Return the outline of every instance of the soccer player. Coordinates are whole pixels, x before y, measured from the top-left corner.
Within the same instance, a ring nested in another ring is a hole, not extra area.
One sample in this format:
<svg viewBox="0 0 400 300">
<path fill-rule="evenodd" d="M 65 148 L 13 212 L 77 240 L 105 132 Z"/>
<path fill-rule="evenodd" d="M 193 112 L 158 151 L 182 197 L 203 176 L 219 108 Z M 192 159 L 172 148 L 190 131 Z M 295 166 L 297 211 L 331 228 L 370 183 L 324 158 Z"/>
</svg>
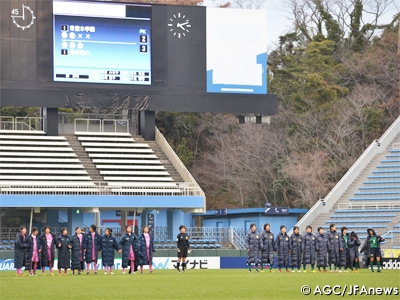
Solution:
<svg viewBox="0 0 400 300">
<path fill-rule="evenodd" d="M 290 248 L 289 237 L 286 232 L 286 228 L 283 224 L 280 227 L 280 233 L 277 235 L 275 244 L 277 253 L 278 260 L 278 264 L 279 272 L 282 272 L 281 268 L 284 267 L 286 268 L 286 272 L 291 272 L 288 270 L 289 262 L 289 252 Z"/>
<path fill-rule="evenodd" d="M 250 227 L 250 231 L 246 234 L 245 241 L 245 247 L 248 254 L 247 261 L 248 269 L 250 273 L 251 271 L 251 264 L 254 263 L 256 272 L 259 272 L 258 267 L 259 251 L 261 250 L 262 246 L 260 235 L 256 230 L 256 225 L 251 223 Z"/>
<path fill-rule="evenodd" d="M 328 238 L 324 233 L 324 228 L 320 227 L 317 229 L 318 233 L 316 237 L 316 242 L 317 262 L 318 272 L 321 272 L 321 267 L 323 268 L 324 272 L 327 272 L 326 268 L 328 264 L 328 257 L 329 247 L 330 247 Z"/>
<path fill-rule="evenodd" d="M 340 238 L 342 239 L 343 251 L 340 251 L 339 254 L 339 265 L 338 263 L 339 268 L 339 272 L 341 272 L 341 267 L 344 267 L 344 272 L 348 272 L 347 267 L 348 269 L 350 259 L 349 255 L 348 242 L 349 238 L 350 240 L 350 236 L 348 232 L 347 227 L 343 226 L 341 229 L 341 234 Z"/>
<path fill-rule="evenodd" d="M 290 237 L 290 265 L 292 268 L 292 272 L 295 272 L 296 267 L 298 272 L 301 272 L 300 267 L 301 269 L 301 263 L 302 243 L 303 238 L 299 233 L 299 228 L 298 226 L 294 226 L 292 235 Z"/>
<path fill-rule="evenodd" d="M 354 272 L 360 272 L 358 271 L 359 265 L 359 253 L 358 248 L 361 244 L 360 240 L 359 240 L 357 235 L 354 231 L 350 233 L 350 237 L 348 241 L 349 257 L 349 266 L 353 273 Z"/>
<path fill-rule="evenodd" d="M 97 274 L 97 268 L 98 252 L 100 251 L 101 247 L 100 241 L 101 237 L 100 236 L 96 231 L 97 227 L 95 225 L 91 225 L 89 229 L 89 232 L 85 234 L 84 239 L 84 249 L 86 265 L 87 272 L 86 274 L 90 275 L 90 265 L 93 261 L 94 267 L 94 274 Z"/>
<path fill-rule="evenodd" d="M 141 273 L 142 275 L 143 273 L 143 265 L 149 265 L 150 274 L 154 274 L 152 265 L 153 253 L 156 251 L 154 247 L 154 238 L 148 233 L 149 229 L 147 226 L 143 226 L 142 233 L 139 237 L 140 246 L 139 251 L 139 262 Z"/>
<path fill-rule="evenodd" d="M 112 229 L 110 228 L 106 228 L 105 233 L 101 238 L 101 246 L 100 246 L 102 253 L 102 264 L 104 268 L 104 275 L 108 275 L 107 271 L 109 270 L 111 275 L 115 274 L 112 272 L 112 268 L 114 264 L 115 255 L 115 251 L 121 252 L 123 250 L 120 250 L 119 245 L 114 235 L 112 235 Z"/>
<path fill-rule="evenodd" d="M 16 236 L 15 240 L 14 255 L 14 266 L 17 270 L 16 276 L 18 277 L 25 276 L 22 271 L 22 267 L 27 267 L 26 262 L 26 254 L 28 247 L 27 237 L 26 232 L 27 231 L 25 226 L 21 226 L 23 227 L 20 227 L 20 231 Z"/>
<path fill-rule="evenodd" d="M 58 251 L 58 276 L 62 276 L 61 268 L 62 269 L 64 269 L 64 275 L 67 276 L 67 269 L 70 268 L 70 251 L 71 247 L 70 242 L 70 238 L 68 234 L 68 229 L 64 227 L 61 231 L 60 235 L 58 236 L 56 240 Z"/>
<path fill-rule="evenodd" d="M 311 272 L 316 273 L 314 269 L 315 259 L 315 237 L 312 233 L 312 228 L 309 224 L 306 228 L 306 232 L 303 236 L 302 243 L 303 265 L 303 272 L 307 272 L 306 269 L 306 265 L 309 264 L 311 265 Z"/>
<path fill-rule="evenodd" d="M 274 235 L 270 230 L 270 224 L 266 223 L 265 225 L 264 223 L 264 231 L 260 234 L 262 248 L 261 249 L 261 272 L 264 272 L 263 267 L 264 269 L 264 264 L 269 264 L 270 266 L 270 272 L 274 272 L 273 270 L 274 258 L 274 254 L 275 244 Z"/>
<path fill-rule="evenodd" d="M 178 273 L 180 273 L 180 266 L 182 263 L 182 272 L 185 272 L 186 268 L 186 262 L 187 254 L 191 252 L 189 240 L 189 237 L 186 232 L 186 228 L 183 224 L 179 228 L 180 232 L 177 236 L 177 254 L 178 258 L 177 262 L 177 266 L 176 268 Z"/>
<path fill-rule="evenodd" d="M 374 261 L 378 262 L 377 263 L 377 266 L 378 272 L 381 272 L 380 265 L 381 267 L 380 259 L 381 261 L 381 254 L 380 243 L 386 240 L 379 235 L 377 235 L 373 228 L 368 228 L 367 231 L 368 235 L 362 247 L 361 252 L 364 252 L 369 257 L 370 261 L 370 267 L 372 272 L 374 272 L 373 265 Z"/>
<path fill-rule="evenodd" d="M 37 237 L 38 233 L 38 229 L 37 227 L 33 227 L 31 231 L 31 234 L 27 239 L 28 246 L 26 258 L 26 269 L 27 269 L 29 265 L 29 275 L 32 276 L 37 276 L 36 273 L 37 268 L 40 268 L 39 263 L 40 265 L 40 254 L 42 247 L 39 238 Z"/>
<path fill-rule="evenodd" d="M 78 275 L 80 275 L 82 270 L 84 269 L 84 264 L 83 260 L 84 260 L 83 243 L 84 235 L 81 233 L 81 229 L 78 225 L 75 230 L 75 235 L 70 239 L 71 257 L 71 264 L 72 274 L 75 275 L 75 270 L 78 270 Z"/>
<path fill-rule="evenodd" d="M 40 237 L 40 242 L 42 246 L 41 259 L 42 275 L 45 276 L 45 267 L 48 266 L 50 271 L 50 276 L 54 276 L 53 272 L 52 272 L 54 264 L 55 257 L 55 253 L 54 250 L 56 246 L 56 236 L 51 232 L 51 228 L 49 225 L 45 225 L 47 226 L 44 226 L 44 232 Z"/>
<path fill-rule="evenodd" d="M 134 270 L 134 266 L 136 258 L 139 258 L 138 254 L 139 246 L 140 248 L 140 243 L 138 239 L 134 233 L 132 233 L 132 228 L 129 226 L 125 226 L 126 233 L 125 231 L 124 235 L 121 237 L 120 244 L 120 249 L 122 249 L 122 267 L 123 269 L 122 274 L 126 273 L 126 269 L 129 265 L 131 270 L 131 274 L 135 274 Z"/>
<path fill-rule="evenodd" d="M 338 272 L 337 269 L 339 262 L 339 255 L 340 251 L 343 251 L 343 247 L 342 240 L 339 235 L 341 235 L 336 231 L 336 227 L 335 223 L 330 225 L 330 229 L 327 233 L 327 235 L 329 242 L 329 246 L 330 244 L 328 255 L 328 263 L 330 268 L 330 272 Z M 332 270 L 332 263 L 334 266 L 334 270 Z"/>
</svg>

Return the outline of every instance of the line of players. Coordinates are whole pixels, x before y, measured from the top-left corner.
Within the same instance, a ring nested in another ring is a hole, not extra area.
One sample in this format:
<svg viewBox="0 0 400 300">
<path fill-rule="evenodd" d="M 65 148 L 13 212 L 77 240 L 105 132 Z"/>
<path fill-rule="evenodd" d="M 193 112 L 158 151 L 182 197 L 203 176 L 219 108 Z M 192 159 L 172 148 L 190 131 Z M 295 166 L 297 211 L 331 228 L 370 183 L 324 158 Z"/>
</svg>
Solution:
<svg viewBox="0 0 400 300">
<path fill-rule="evenodd" d="M 36 270 L 42 268 L 42 275 L 46 276 L 45 270 L 47 266 L 50 271 L 50 276 L 54 276 L 53 269 L 55 258 L 55 249 L 58 249 L 58 276 L 67 275 L 67 269 L 72 268 L 72 275 L 79 274 L 85 269 L 86 262 L 86 274 L 90 274 L 90 267 L 93 262 L 94 268 L 94 274 L 97 274 L 97 264 L 100 251 L 105 274 L 114 274 L 113 271 L 115 252 L 121 253 L 122 259 L 122 274 L 126 274 L 126 268 L 130 266 L 129 273 L 135 274 L 139 266 L 143 275 L 143 265 L 149 265 L 150 273 L 153 274 L 152 261 L 155 250 L 153 237 L 149 234 L 147 226 L 143 226 L 141 234 L 137 236 L 133 233 L 131 226 L 125 226 L 126 231 L 122 236 L 119 242 L 113 234 L 111 228 L 107 228 L 104 235 L 100 236 L 96 231 L 96 225 L 91 225 L 87 233 L 83 234 L 81 228 L 77 227 L 73 236 L 68 236 L 68 228 L 62 228 L 61 233 L 57 236 L 51 232 L 50 226 L 46 225 L 43 234 L 38 236 L 39 231 L 37 227 L 32 227 L 31 234 L 27 234 L 26 226 L 22 226 L 15 239 L 14 256 L 14 266 L 17 270 L 17 277 L 25 276 L 22 271 L 23 266 L 28 271 L 30 276 L 36 276 Z"/>
<path fill-rule="evenodd" d="M 274 262 L 274 252 L 277 252 L 278 268 L 281 273 L 283 268 L 288 272 L 296 272 L 301 272 L 301 266 L 303 266 L 303 272 L 306 272 L 306 266 L 311 264 L 311 272 L 316 273 L 315 266 L 315 261 L 319 272 L 327 272 L 328 265 L 331 272 L 341 272 L 344 267 L 344 272 L 348 272 L 348 267 L 353 272 L 358 272 L 359 264 L 359 255 L 361 251 L 367 258 L 366 264 L 369 264 L 372 272 L 374 272 L 373 262 L 376 261 L 378 272 L 381 272 L 381 257 L 380 244 L 385 239 L 376 234 L 374 229 L 370 228 L 366 230 L 368 234 L 360 252 L 358 249 L 361 243 L 357 235 L 354 231 L 349 234 L 346 227 L 342 227 L 340 233 L 336 232 L 336 224 L 331 224 L 329 231 L 325 234 L 323 228 L 319 227 L 315 236 L 312 232 L 312 226 L 306 226 L 306 233 L 300 236 L 299 227 L 295 226 L 293 232 L 290 236 L 286 233 L 286 228 L 284 225 L 280 226 L 280 232 L 275 238 L 273 233 L 270 230 L 270 224 L 264 224 L 262 233 L 257 232 L 256 225 L 251 223 L 250 230 L 245 237 L 245 246 L 248 253 L 247 261 L 249 273 L 251 271 L 251 267 L 254 263 L 256 272 L 264 272 L 264 264 L 270 265 L 270 272 L 274 272 L 273 268 Z"/>
<path fill-rule="evenodd" d="M 90 274 L 90 266 L 93 262 L 94 268 L 94 274 L 97 274 L 97 268 L 98 256 L 101 251 L 102 257 L 102 264 L 104 268 L 104 274 L 114 274 L 113 270 L 115 255 L 115 251 L 121 253 L 122 261 L 122 274 L 126 274 L 126 268 L 130 266 L 129 273 L 134 275 L 139 266 L 141 274 L 143 274 L 143 265 L 149 265 L 150 274 L 153 274 L 153 268 L 152 263 L 155 250 L 153 236 L 148 233 L 149 229 L 146 225 L 142 227 L 142 232 L 138 237 L 133 233 L 131 226 L 125 226 L 125 232 L 118 243 L 110 228 L 106 228 L 104 236 L 100 236 L 96 231 L 97 227 L 95 225 L 91 225 L 88 233 L 83 234 L 80 227 L 76 227 L 75 234 L 71 238 L 68 234 L 68 228 L 62 228 L 61 233 L 57 236 L 51 232 L 50 226 L 46 225 L 42 235 L 38 236 L 39 231 L 37 227 L 33 227 L 29 236 L 26 227 L 22 226 L 15 239 L 14 256 L 14 266 L 17 270 L 17 277 L 25 276 L 22 271 L 23 266 L 28 271 L 30 276 L 37 276 L 36 271 L 41 268 L 43 276 L 46 276 L 45 270 L 47 266 L 50 271 L 50 276 L 54 276 L 53 269 L 55 258 L 55 249 L 58 249 L 58 275 L 63 276 L 62 269 L 64 269 L 64 275 L 67 276 L 67 269 L 71 268 L 74 276 L 76 271 L 79 276 L 84 269 L 86 264 L 86 274 Z M 186 233 L 186 227 L 182 224 L 179 228 L 180 232 L 177 237 L 177 250 L 178 262 L 176 268 L 179 274 L 182 266 L 182 272 L 185 272 L 187 255 L 191 252 L 189 241 L 189 237 Z"/>
</svg>

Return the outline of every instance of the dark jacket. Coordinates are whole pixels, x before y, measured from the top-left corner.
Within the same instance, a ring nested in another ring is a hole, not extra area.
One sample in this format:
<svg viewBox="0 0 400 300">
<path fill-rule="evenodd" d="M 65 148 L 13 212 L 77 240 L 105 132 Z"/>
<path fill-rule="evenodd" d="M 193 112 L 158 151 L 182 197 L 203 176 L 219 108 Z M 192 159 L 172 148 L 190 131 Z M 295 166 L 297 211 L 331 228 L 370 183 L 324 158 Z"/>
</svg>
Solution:
<svg viewBox="0 0 400 300">
<path fill-rule="evenodd" d="M 276 238 L 276 240 L 275 244 L 277 253 L 278 261 L 278 266 L 281 267 L 288 267 L 289 265 L 289 261 L 290 239 L 286 232 L 285 234 L 279 233 Z"/>
<path fill-rule="evenodd" d="M 258 232 L 253 232 L 250 230 L 247 234 L 245 240 L 245 247 L 247 251 L 248 249 L 248 254 L 247 263 L 258 263 L 259 251 L 261 250 L 262 246 L 260 235 Z"/>
<path fill-rule="evenodd" d="M 100 239 L 101 239 L 100 235 L 96 232 L 95 233 L 95 239 L 96 240 L 92 241 L 92 236 L 90 232 L 89 232 L 85 234 L 84 239 L 83 245 L 85 253 L 85 257 L 86 263 L 90 263 L 93 262 L 92 257 L 92 247 L 94 244 L 96 259 L 97 262 L 98 256 L 98 251 L 101 250 L 101 246 Z"/>
<path fill-rule="evenodd" d="M 370 254 L 370 240 L 371 236 L 369 233 L 370 230 L 372 230 L 374 235 L 377 237 L 378 243 L 378 248 L 380 251 L 380 243 L 385 240 L 381 236 L 376 234 L 375 230 L 374 230 L 370 228 L 368 229 L 367 230 L 367 234 L 368 234 L 366 239 L 365 240 L 361 249 L 360 252 L 365 254 L 368 258 L 369 260 Z"/>
<path fill-rule="evenodd" d="M 61 234 L 57 237 L 56 241 L 58 250 L 58 269 L 66 269 L 70 268 L 70 250 L 68 247 L 70 244 L 70 239 L 69 235 L 61 235 Z"/>
<path fill-rule="evenodd" d="M 299 268 L 301 265 L 301 261 L 302 245 L 303 237 L 299 234 L 295 235 L 297 234 L 292 233 L 289 240 L 290 244 L 289 246 L 291 251 L 290 256 L 290 266 L 294 268 L 295 267 Z"/>
<path fill-rule="evenodd" d="M 326 268 L 328 265 L 328 256 L 329 248 L 330 246 L 328 237 L 324 234 L 317 233 L 316 238 L 316 245 L 315 243 L 317 255 L 317 267 L 321 267 Z"/>
<path fill-rule="evenodd" d="M 139 260 L 139 252 L 140 244 L 139 240 L 133 232 L 129 235 L 130 234 L 126 233 L 121 237 L 121 239 L 119 243 L 119 247 L 122 251 L 122 268 L 127 268 L 129 265 L 129 258 L 130 248 L 132 245 L 132 249 L 134 253 L 135 260 Z"/>
<path fill-rule="evenodd" d="M 353 266 L 353 262 L 354 262 L 356 258 L 359 258 L 359 252 L 358 248 L 361 244 L 360 240 L 358 238 L 354 239 L 350 236 L 349 241 L 348 239 L 349 259 L 349 265 L 352 266 Z"/>
<path fill-rule="evenodd" d="M 272 232 L 264 230 L 261 234 L 260 236 L 261 240 L 261 261 L 263 264 L 267 263 L 273 265 L 274 261 L 274 254 L 275 244 L 274 235 Z"/>
<path fill-rule="evenodd" d="M 346 243 L 344 238 L 342 234 L 340 234 L 340 237 L 343 248 L 342 247 L 343 251 L 339 251 L 339 259 L 338 266 L 341 267 L 348 267 L 349 251 L 348 247 L 347 249 L 346 247 Z M 350 233 L 346 233 L 347 240 L 349 241 L 350 237 Z"/>
<path fill-rule="evenodd" d="M 314 264 L 315 260 L 315 236 L 311 233 L 305 233 L 303 236 L 302 243 L 303 263 L 304 264 Z"/>
<path fill-rule="evenodd" d="M 101 241 L 102 261 L 102 265 L 105 266 L 113 266 L 114 264 L 115 253 L 116 249 L 118 252 L 119 248 L 119 245 L 114 235 L 106 236 L 108 235 L 104 235 L 101 237 Z"/>
<path fill-rule="evenodd" d="M 149 253 L 150 257 L 148 257 L 147 253 L 145 235 L 142 233 L 138 236 L 140 248 L 139 246 L 139 265 L 145 265 L 149 264 L 149 261 L 152 265 L 153 255 L 154 251 L 155 252 L 154 242 L 154 238 L 149 234 L 150 238 L 150 242 Z"/>
<path fill-rule="evenodd" d="M 40 241 L 42 246 L 41 259 L 41 265 L 42 267 L 49 266 L 49 263 L 47 262 L 51 261 L 51 265 L 54 266 L 55 254 L 56 241 L 56 237 L 53 233 L 49 232 L 52 236 L 52 243 L 50 247 L 51 249 L 51 257 L 48 257 L 48 254 L 47 241 L 45 233 L 43 233 L 40 237 Z"/>
<path fill-rule="evenodd" d="M 328 238 L 329 242 L 328 263 L 338 265 L 339 263 L 339 256 L 340 248 L 344 249 L 343 248 L 343 241 L 338 232 L 329 230 L 326 235 Z"/>
<path fill-rule="evenodd" d="M 73 270 L 77 270 L 81 269 L 84 265 L 83 263 L 81 266 L 81 262 L 80 258 L 82 254 L 82 262 L 85 261 L 83 248 L 84 246 L 84 234 L 83 236 L 82 243 L 82 247 L 81 247 L 79 238 L 76 233 L 75 235 L 70 238 L 70 240 L 69 244 L 72 248 L 71 249 L 71 269 Z"/>
<path fill-rule="evenodd" d="M 26 270 L 31 266 L 33 253 L 33 240 L 32 235 L 29 235 L 27 240 L 28 244 L 28 248 L 26 254 Z M 36 236 L 36 242 L 38 258 L 39 259 L 38 266 L 36 267 L 41 268 L 41 265 L 40 263 L 41 253 L 38 251 L 42 250 L 42 246 L 40 241 L 40 237 L 38 236 Z"/>
<path fill-rule="evenodd" d="M 14 266 L 17 270 L 25 266 L 26 267 L 30 267 L 30 265 L 27 265 L 27 263 L 26 259 L 28 247 L 29 247 L 28 242 L 28 236 L 26 233 L 24 237 L 20 232 L 16 236 L 15 240 L 14 249 Z"/>
</svg>

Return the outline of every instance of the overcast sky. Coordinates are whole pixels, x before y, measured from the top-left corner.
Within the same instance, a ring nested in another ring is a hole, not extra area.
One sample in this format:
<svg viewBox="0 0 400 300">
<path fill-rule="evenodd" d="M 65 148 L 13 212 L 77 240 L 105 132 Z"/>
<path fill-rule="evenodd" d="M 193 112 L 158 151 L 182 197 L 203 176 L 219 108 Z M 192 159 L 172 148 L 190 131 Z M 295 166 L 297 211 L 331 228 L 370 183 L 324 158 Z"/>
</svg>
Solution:
<svg viewBox="0 0 400 300">
<path fill-rule="evenodd" d="M 266 0 L 262 8 L 267 11 L 267 30 L 268 52 L 274 48 L 274 43 L 277 43 L 279 36 L 287 33 L 291 31 L 292 27 L 291 14 L 284 9 L 282 0 Z M 381 18 L 380 24 L 385 23 L 392 21 L 394 15 L 400 11 L 400 0 L 393 0 L 390 5 L 387 9 L 385 14 Z M 219 3 L 224 3 L 230 0 L 205 0 L 203 5 L 210 6 L 215 6 Z"/>
</svg>

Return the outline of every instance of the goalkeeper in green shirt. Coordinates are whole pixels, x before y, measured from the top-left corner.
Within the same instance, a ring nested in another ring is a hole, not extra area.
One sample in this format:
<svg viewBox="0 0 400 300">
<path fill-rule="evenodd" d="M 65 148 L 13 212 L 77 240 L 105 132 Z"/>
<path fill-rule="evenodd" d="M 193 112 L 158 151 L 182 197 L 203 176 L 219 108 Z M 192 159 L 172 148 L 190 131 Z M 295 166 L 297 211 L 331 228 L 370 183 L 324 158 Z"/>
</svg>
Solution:
<svg viewBox="0 0 400 300">
<path fill-rule="evenodd" d="M 376 260 L 378 272 L 381 272 L 381 254 L 380 243 L 386 240 L 379 235 L 376 234 L 376 233 L 373 229 L 369 228 L 371 229 L 367 229 L 368 236 L 363 245 L 362 250 L 361 248 L 361 253 L 364 252 L 364 254 L 368 256 L 370 261 L 370 267 L 372 272 L 374 272 L 373 265 Z"/>
</svg>

